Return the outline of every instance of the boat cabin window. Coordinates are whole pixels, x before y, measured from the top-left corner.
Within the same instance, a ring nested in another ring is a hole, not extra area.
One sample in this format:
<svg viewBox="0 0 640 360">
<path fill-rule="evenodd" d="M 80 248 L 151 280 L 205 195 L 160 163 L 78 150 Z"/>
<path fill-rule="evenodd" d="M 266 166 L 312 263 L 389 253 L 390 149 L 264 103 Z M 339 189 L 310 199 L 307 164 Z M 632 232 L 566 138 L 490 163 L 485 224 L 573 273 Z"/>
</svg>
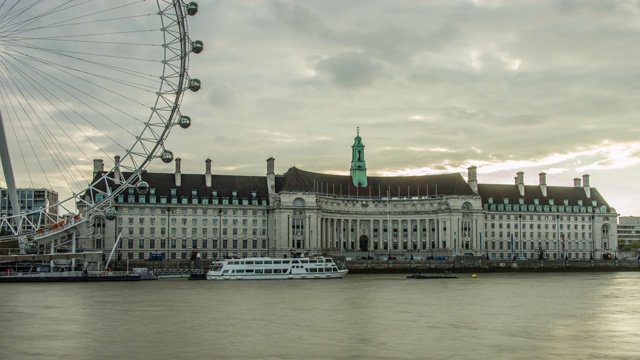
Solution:
<svg viewBox="0 0 640 360">
<path fill-rule="evenodd" d="M 263 263 L 263 261 L 255 261 L 254 263 L 257 265 L 262 265 Z"/>
<path fill-rule="evenodd" d="M 253 265 L 254 263 L 254 261 L 245 261 L 245 264 L 248 265 Z"/>
<path fill-rule="evenodd" d="M 273 261 L 269 260 L 265 260 L 264 263 L 265 265 L 269 265 L 273 263 Z"/>
<path fill-rule="evenodd" d="M 280 264 L 283 262 L 280 260 L 274 260 L 273 263 L 276 264 Z"/>
</svg>

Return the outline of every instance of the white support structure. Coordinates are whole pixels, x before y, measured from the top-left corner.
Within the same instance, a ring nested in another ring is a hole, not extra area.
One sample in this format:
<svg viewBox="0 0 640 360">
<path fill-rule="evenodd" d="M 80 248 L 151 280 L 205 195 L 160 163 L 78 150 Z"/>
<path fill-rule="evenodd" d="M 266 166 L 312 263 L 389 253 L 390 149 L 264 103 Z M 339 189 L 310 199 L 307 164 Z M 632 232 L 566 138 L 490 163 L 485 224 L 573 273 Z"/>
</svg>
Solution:
<svg viewBox="0 0 640 360">
<path fill-rule="evenodd" d="M 116 241 L 113 247 L 107 260 L 105 266 L 104 264 L 105 269 L 109 267 L 108 266 L 119 243 L 121 239 L 121 232 L 118 236 Z"/>
<path fill-rule="evenodd" d="M 13 210 L 14 219 L 20 219 L 14 215 L 21 215 L 20 203 L 18 199 L 14 176 L 8 148 L 6 135 L 5 133 L 3 119 L 0 111 L 0 158 L 6 183 L 7 183 L 7 189 L 11 204 L 12 212 Z M 19 242 L 20 254 L 25 254 L 24 239 L 18 238 Z M 21 228 L 21 224 L 14 224 L 16 235 L 19 235 Z"/>
</svg>

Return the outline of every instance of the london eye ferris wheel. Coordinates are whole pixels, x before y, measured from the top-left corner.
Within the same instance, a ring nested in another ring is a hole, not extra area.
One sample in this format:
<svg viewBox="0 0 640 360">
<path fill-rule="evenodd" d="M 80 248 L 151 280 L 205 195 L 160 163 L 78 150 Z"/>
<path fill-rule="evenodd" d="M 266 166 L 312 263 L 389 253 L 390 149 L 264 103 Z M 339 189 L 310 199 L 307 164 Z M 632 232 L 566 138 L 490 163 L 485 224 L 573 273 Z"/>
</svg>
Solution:
<svg viewBox="0 0 640 360">
<path fill-rule="evenodd" d="M 85 214 L 98 211 L 114 217 L 110 205 L 114 197 L 131 186 L 141 193 L 148 191 L 148 184 L 141 179 L 142 172 L 156 157 L 167 163 L 173 161 L 173 153 L 165 147 L 166 140 L 174 126 L 189 128 L 191 118 L 181 112 L 180 106 L 185 91 L 199 91 L 201 83 L 188 75 L 189 55 L 203 51 L 203 42 L 189 39 L 187 18 L 198 13 L 198 3 L 179 0 L 140 1 L 131 0 L 89 1 L 64 1 L 14 0 L 0 3 L 0 158 L 3 169 L 1 208 L 0 239 L 20 239 L 21 244 L 34 240 L 47 224 L 55 223 L 65 216 L 76 216 L 80 210 Z M 59 194 L 57 198 L 41 199 L 37 206 L 25 207 L 17 189 L 50 189 Z M 114 159 L 113 168 L 92 175 L 93 159 Z"/>
</svg>

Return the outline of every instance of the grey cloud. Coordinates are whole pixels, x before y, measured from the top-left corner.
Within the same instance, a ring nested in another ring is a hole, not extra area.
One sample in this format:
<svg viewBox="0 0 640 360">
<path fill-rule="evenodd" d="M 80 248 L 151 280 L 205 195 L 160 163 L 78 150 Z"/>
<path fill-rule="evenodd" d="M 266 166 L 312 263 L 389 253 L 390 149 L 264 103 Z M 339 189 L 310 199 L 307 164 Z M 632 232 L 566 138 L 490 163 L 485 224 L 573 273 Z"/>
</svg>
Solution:
<svg viewBox="0 0 640 360">
<path fill-rule="evenodd" d="M 213 88 L 208 95 L 208 100 L 210 104 L 216 107 L 226 107 L 231 105 L 235 102 L 238 95 L 238 90 L 225 83 L 218 83 L 216 84 L 212 84 Z"/>
<path fill-rule="evenodd" d="M 337 86 L 348 88 L 356 88 L 371 85 L 383 75 L 384 65 L 364 54 L 356 52 L 346 52 L 330 58 L 320 61 L 317 65 L 318 71 L 327 74 Z"/>
</svg>

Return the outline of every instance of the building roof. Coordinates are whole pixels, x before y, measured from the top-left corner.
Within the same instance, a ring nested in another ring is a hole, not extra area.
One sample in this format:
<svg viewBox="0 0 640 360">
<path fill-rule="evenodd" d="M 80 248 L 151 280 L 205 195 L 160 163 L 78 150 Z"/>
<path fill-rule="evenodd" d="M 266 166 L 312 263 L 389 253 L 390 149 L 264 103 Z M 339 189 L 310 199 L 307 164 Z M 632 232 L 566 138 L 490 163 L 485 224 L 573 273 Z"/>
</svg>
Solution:
<svg viewBox="0 0 640 360">
<path fill-rule="evenodd" d="M 435 195 L 466 195 L 473 196 L 474 194 L 468 184 L 459 173 L 435 175 L 383 177 L 367 176 L 368 186 L 363 188 L 357 188 L 352 184 L 350 175 L 334 175 L 311 172 L 292 167 L 282 176 L 281 181 L 277 181 L 277 191 L 291 192 L 296 191 L 317 192 L 331 195 L 385 197 L 388 191 L 392 197 L 401 197 Z"/>
<path fill-rule="evenodd" d="M 491 197 L 494 204 L 504 204 L 504 198 L 508 198 L 508 204 L 519 204 L 519 199 L 523 198 L 524 204 L 531 205 L 535 203 L 535 199 L 538 199 L 540 205 L 550 205 L 549 200 L 553 200 L 553 205 L 564 205 L 564 200 L 567 200 L 569 206 L 579 206 L 579 201 L 582 201 L 582 206 L 593 206 L 592 201 L 596 201 L 596 207 L 606 206 L 608 212 L 611 208 L 596 188 L 590 187 L 590 197 L 587 197 L 586 193 L 583 187 L 556 186 L 547 186 L 547 196 L 543 196 L 540 185 L 524 185 L 524 196 L 520 195 L 518 185 L 496 184 L 478 184 L 478 192 L 482 199 L 482 204 L 488 204 Z"/>
<path fill-rule="evenodd" d="M 265 176 L 218 175 L 214 174 L 211 175 L 212 180 L 211 187 L 206 187 L 205 174 L 181 174 L 181 184 L 177 187 L 175 181 L 176 173 L 152 173 L 144 171 L 141 178 L 148 183 L 150 188 L 154 188 L 156 196 L 171 196 L 171 189 L 176 189 L 176 196 L 180 197 L 185 196 L 191 197 L 194 190 L 196 191 L 199 197 L 210 197 L 213 191 L 217 191 L 217 197 L 232 197 L 232 191 L 237 191 L 237 198 L 252 198 L 252 192 L 256 192 L 256 197 L 262 199 L 268 199 L 268 190 Z M 95 182 L 102 174 L 98 174 L 94 179 Z M 131 173 L 124 173 L 126 179 Z M 113 183 L 108 184 L 113 188 Z"/>
</svg>

